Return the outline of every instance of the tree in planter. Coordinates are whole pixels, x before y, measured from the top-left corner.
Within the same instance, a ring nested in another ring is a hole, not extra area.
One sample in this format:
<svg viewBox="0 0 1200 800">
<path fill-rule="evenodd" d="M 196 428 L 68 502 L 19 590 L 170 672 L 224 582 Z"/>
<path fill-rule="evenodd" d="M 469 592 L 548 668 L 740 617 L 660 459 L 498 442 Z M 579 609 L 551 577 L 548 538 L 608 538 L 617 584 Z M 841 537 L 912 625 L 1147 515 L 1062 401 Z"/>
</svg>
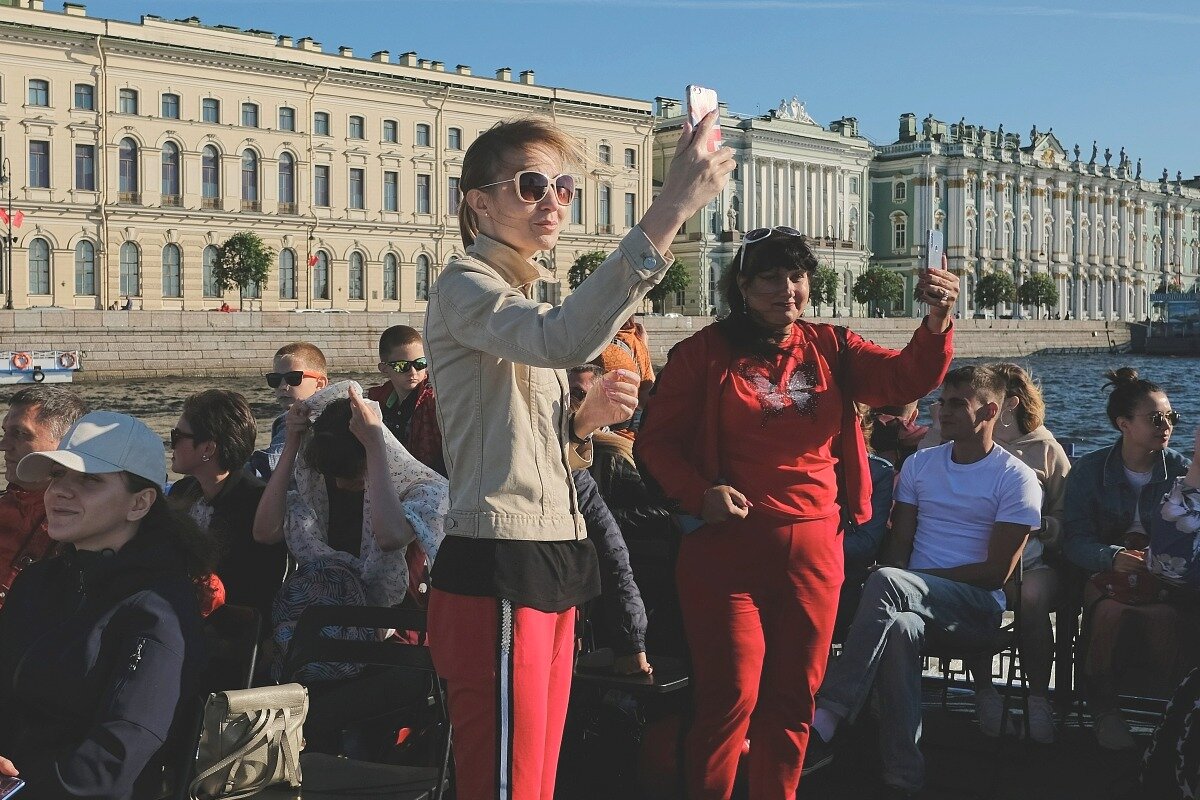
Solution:
<svg viewBox="0 0 1200 800">
<path fill-rule="evenodd" d="M 834 304 L 836 313 L 836 294 L 839 287 L 840 279 L 835 269 L 826 265 L 820 265 L 809 279 L 810 288 L 809 299 L 819 310 L 820 306 L 827 304 Z"/>
<path fill-rule="evenodd" d="M 876 309 L 886 304 L 893 305 L 901 301 L 904 295 L 904 281 L 898 273 L 883 267 L 873 265 L 859 276 L 851 291 L 856 302 L 869 304 L 872 316 Z"/>
<path fill-rule="evenodd" d="M 266 288 L 270 267 L 274 259 L 275 254 L 262 240 L 258 235 L 252 232 L 239 232 L 230 237 L 226 242 L 218 247 L 216 256 L 212 266 L 214 283 L 223 291 L 235 288 L 239 290 L 239 309 L 243 308 L 246 289 L 255 284 L 260 290 Z"/>
<path fill-rule="evenodd" d="M 1054 281 L 1049 275 L 1042 273 L 1038 273 L 1028 276 L 1016 291 L 1017 299 L 1021 304 L 1034 306 L 1040 319 L 1042 306 L 1046 306 L 1048 313 L 1050 307 L 1057 305 L 1059 301 L 1059 294 Z"/>
<path fill-rule="evenodd" d="M 647 299 L 650 300 L 655 311 L 660 313 L 664 310 L 666 299 L 677 292 L 686 290 L 691 282 L 691 272 L 686 266 L 682 259 L 676 259 L 668 269 L 662 281 L 647 294 Z"/>
<path fill-rule="evenodd" d="M 977 309 L 994 308 L 1003 303 L 1012 302 L 1016 297 L 1016 288 L 1011 277 L 1007 271 L 990 273 L 980 278 L 975 287 L 974 297 Z"/>
<path fill-rule="evenodd" d="M 568 284 L 573 289 L 577 288 L 593 271 L 601 265 L 608 255 L 601 251 L 592 251 L 580 254 L 570 268 L 568 274 Z"/>
</svg>

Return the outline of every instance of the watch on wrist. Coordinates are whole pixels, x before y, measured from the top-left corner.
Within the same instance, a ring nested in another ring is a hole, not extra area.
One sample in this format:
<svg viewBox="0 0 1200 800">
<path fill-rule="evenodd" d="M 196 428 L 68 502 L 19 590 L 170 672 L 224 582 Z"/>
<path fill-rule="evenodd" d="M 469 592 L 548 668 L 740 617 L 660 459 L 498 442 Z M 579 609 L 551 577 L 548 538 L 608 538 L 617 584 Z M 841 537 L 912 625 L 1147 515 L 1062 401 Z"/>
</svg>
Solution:
<svg viewBox="0 0 1200 800">
<path fill-rule="evenodd" d="M 577 445 L 586 445 L 591 441 L 593 433 L 589 433 L 586 437 L 579 437 L 576 432 L 574 426 L 576 417 L 573 413 L 568 420 L 568 433 L 570 441 Z"/>
</svg>

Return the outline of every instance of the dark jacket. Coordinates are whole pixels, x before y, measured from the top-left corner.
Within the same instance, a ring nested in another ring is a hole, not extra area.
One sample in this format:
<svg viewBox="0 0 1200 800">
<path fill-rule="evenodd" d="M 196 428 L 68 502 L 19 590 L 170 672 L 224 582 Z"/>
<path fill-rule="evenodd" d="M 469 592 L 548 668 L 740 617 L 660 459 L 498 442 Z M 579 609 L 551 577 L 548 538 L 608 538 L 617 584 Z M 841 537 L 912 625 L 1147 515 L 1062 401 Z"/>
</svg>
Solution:
<svg viewBox="0 0 1200 800">
<path fill-rule="evenodd" d="M 644 652 L 647 617 L 638 586 L 634 580 L 629 561 L 629 553 L 621 531 L 599 491 L 596 482 L 586 470 L 576 470 L 572 472 L 579 503 L 579 510 L 584 519 L 588 536 L 594 544 L 599 561 L 602 587 L 601 598 L 606 618 L 611 621 L 619 640 L 614 648 L 620 656 Z"/>
<path fill-rule="evenodd" d="M 1138 496 L 1125 475 L 1121 451 L 1122 441 L 1119 437 L 1115 444 L 1087 454 L 1074 463 L 1066 479 L 1063 519 L 1064 553 L 1070 561 L 1090 574 L 1111 570 L 1114 556 L 1123 546 L 1121 541 L 1133 521 L 1135 507 L 1139 510 L 1141 523 L 1148 532 L 1163 500 L 1176 478 L 1185 474 L 1191 461 L 1173 449 L 1167 448 L 1154 463 L 1152 478 Z"/>
<path fill-rule="evenodd" d="M 231 472 L 212 501 L 213 513 L 208 528 L 220 544 L 221 555 L 215 572 L 224 584 L 227 604 L 253 607 L 259 611 L 264 621 L 270 621 L 272 602 L 282 583 L 287 565 L 287 549 L 284 543 L 266 545 L 255 542 L 252 531 L 255 514 L 265 486 L 262 481 L 239 470 Z M 169 498 L 176 507 L 187 508 L 203 497 L 198 481 L 190 475 L 172 485 Z"/>
<path fill-rule="evenodd" d="M 20 800 L 86 798 L 120 800 L 156 797 L 161 789 L 160 754 L 181 703 L 193 703 L 206 657 L 196 590 L 187 574 L 182 554 L 171 544 L 137 536 L 115 555 L 69 550 L 63 555 L 33 564 L 18 577 L 0 617 L 0 754 L 12 760 L 27 783 Z"/>
</svg>

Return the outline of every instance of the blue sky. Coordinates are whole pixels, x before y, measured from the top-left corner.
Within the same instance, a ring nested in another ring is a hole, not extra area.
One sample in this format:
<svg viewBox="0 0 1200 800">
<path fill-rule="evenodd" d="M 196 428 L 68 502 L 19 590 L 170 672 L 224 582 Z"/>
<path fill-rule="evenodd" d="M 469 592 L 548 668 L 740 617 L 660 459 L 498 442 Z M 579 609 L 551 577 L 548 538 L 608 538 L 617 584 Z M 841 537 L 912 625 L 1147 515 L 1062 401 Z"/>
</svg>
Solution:
<svg viewBox="0 0 1200 800">
<path fill-rule="evenodd" d="M 346 44 L 363 56 L 384 48 L 395 54 L 409 50 L 452 67 L 463 62 L 482 75 L 501 67 L 536 70 L 538 83 L 651 99 L 657 95 L 680 97 L 687 82 L 714 86 L 734 113 L 761 113 L 796 94 L 822 125 L 843 115 L 859 117 L 860 131 L 878 144 L 895 141 L 899 114 L 909 111 L 953 122 L 964 116 L 969 123 L 1028 134 L 1030 127 L 1052 128 L 1068 150 L 1078 141 L 1087 159 L 1093 138 L 1116 153 L 1124 145 L 1133 159 L 1144 158 L 1146 177 L 1157 177 L 1164 166 L 1187 177 L 1200 173 L 1198 77 L 1200 73 L 1200 3 L 1195 0 L 1027 0 L 982 2 L 833 0 L 258 0 L 84 0 L 91 16 L 135 20 L 144 12 L 174 19 L 198 14 L 205 24 L 228 24 L 318 39 L 328 52 Z"/>
</svg>

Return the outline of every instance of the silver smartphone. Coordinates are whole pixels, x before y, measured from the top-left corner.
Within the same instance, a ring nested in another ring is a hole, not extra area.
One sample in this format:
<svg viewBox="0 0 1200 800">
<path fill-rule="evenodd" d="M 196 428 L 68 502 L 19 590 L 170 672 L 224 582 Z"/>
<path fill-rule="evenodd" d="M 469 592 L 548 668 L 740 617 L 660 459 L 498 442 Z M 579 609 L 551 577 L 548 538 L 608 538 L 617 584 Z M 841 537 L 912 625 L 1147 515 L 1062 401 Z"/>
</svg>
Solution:
<svg viewBox="0 0 1200 800">
<path fill-rule="evenodd" d="M 25 781 L 19 778 L 8 776 L 0 776 L 0 800 L 7 800 L 17 794 L 25 785 Z"/>
<path fill-rule="evenodd" d="M 943 234 L 941 230 L 933 229 L 928 229 L 926 235 L 925 262 L 925 269 L 941 269 L 944 250 L 944 245 Z"/>
</svg>

